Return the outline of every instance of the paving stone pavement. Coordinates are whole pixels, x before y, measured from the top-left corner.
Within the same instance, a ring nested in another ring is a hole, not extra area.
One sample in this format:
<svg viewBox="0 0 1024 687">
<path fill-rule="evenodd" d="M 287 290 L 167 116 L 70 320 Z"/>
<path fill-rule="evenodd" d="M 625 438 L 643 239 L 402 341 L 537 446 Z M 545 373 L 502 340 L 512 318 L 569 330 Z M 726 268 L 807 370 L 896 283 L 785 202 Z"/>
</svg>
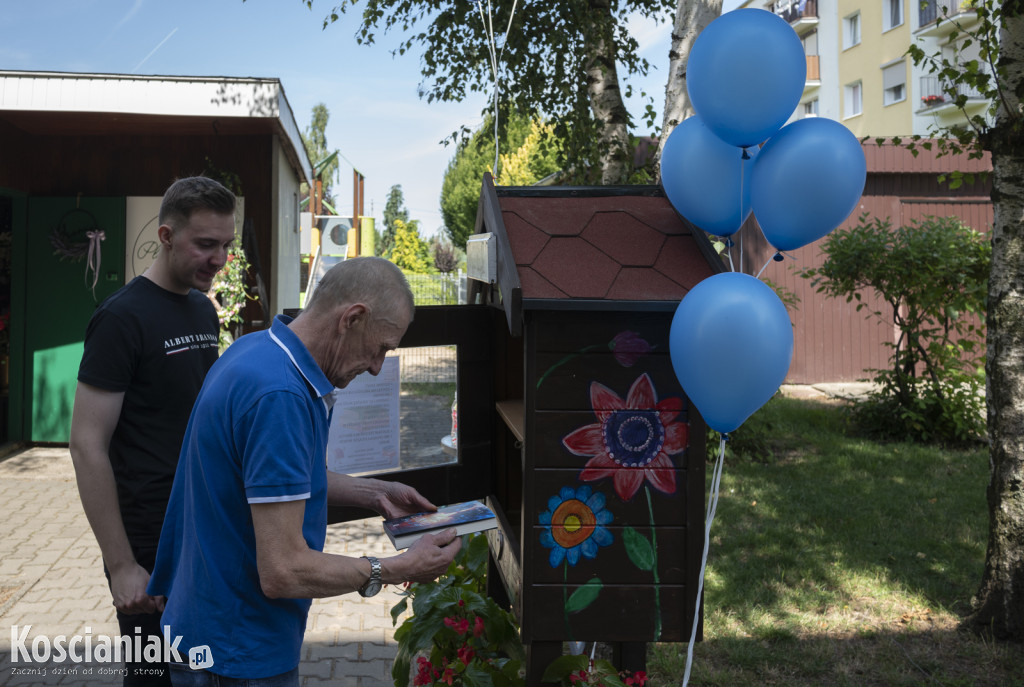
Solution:
<svg viewBox="0 0 1024 687">
<path fill-rule="evenodd" d="M 67 448 L 33 447 L 0 460 L 0 502 L 5 516 L 0 538 L 0 685 L 120 685 L 119 664 L 29 663 L 12 663 L 13 630 L 20 638 L 28 625 L 26 648 L 32 651 L 32 638 L 83 635 L 116 637 L 118 629 L 102 569 L 100 551 L 81 507 Z M 352 594 L 314 601 L 308 621 L 300 668 L 302 686 L 331 685 L 346 687 L 383 687 L 392 685 L 390 670 L 396 650 L 389 608 L 400 599 L 390 586 L 370 600 Z M 326 551 L 355 556 L 366 554 L 388 555 L 395 553 L 376 518 L 329 526 Z M 37 673 L 17 674 L 19 669 L 31 669 Z"/>
</svg>

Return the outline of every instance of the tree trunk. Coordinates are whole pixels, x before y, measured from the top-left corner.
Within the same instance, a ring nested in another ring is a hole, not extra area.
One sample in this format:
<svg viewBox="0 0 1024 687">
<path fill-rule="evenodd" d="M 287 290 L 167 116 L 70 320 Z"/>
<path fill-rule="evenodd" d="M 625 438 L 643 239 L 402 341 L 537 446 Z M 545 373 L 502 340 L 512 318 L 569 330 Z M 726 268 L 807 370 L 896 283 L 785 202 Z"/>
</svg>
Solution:
<svg viewBox="0 0 1024 687">
<path fill-rule="evenodd" d="M 984 573 L 971 616 L 966 620 L 971 628 L 990 633 L 997 638 L 1024 641 L 1024 186 L 1024 142 L 1019 117 L 1009 118 L 1003 112 L 984 147 L 992 152 L 994 222 L 992 232 L 992 258 L 988 297 L 987 334 L 987 419 L 990 448 L 990 482 L 988 486 L 989 536 Z M 1017 93 L 1024 82 L 1024 19 L 1007 12 L 1003 19 L 1000 63 L 1007 70 L 1004 94 L 1009 112 L 1018 109 Z"/>
<path fill-rule="evenodd" d="M 660 181 L 660 155 L 668 136 L 677 125 L 694 114 L 687 92 L 686 79 L 688 56 L 697 37 L 709 23 L 721 15 L 722 0 L 679 0 L 671 36 L 671 45 L 669 53 L 670 62 L 667 83 L 662 128 L 655 163 Z"/>
<path fill-rule="evenodd" d="M 623 100 L 617 73 L 612 33 L 614 24 L 609 0 L 591 0 L 591 13 L 596 27 L 587 33 L 592 37 L 588 42 L 588 58 L 585 66 L 590 106 L 598 127 L 601 155 L 601 183 L 605 185 L 623 184 L 627 181 L 631 171 L 632 163 L 628 132 L 629 114 Z"/>
</svg>

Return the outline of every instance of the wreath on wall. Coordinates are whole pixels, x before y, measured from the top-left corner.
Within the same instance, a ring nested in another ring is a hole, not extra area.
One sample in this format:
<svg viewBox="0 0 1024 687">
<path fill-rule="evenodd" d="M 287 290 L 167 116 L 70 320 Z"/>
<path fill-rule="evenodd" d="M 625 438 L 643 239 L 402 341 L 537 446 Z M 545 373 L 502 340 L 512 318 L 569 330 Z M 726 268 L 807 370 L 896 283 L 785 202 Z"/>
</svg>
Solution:
<svg viewBox="0 0 1024 687">
<path fill-rule="evenodd" d="M 101 259 L 101 242 L 105 240 L 105 232 L 99 228 L 96 218 L 89 211 L 76 207 L 63 215 L 49 235 L 50 242 L 54 249 L 54 253 L 61 261 L 78 262 L 86 258 L 85 282 L 92 292 L 94 299 Z"/>
<path fill-rule="evenodd" d="M 95 217 L 88 211 L 81 208 L 75 208 L 64 214 L 50 234 L 49 239 L 54 249 L 54 254 L 62 261 L 78 262 L 87 257 L 92 239 L 90 235 L 100 231 Z"/>
</svg>

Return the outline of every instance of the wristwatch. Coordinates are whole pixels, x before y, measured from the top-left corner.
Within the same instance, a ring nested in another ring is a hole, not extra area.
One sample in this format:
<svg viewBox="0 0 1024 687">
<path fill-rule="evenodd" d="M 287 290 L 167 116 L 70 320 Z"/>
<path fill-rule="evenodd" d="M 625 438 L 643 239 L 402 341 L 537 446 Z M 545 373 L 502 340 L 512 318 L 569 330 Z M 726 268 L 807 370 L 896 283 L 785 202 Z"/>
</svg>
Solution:
<svg viewBox="0 0 1024 687">
<path fill-rule="evenodd" d="M 371 597 L 376 595 L 382 588 L 382 566 L 377 558 L 370 556 L 362 556 L 370 562 L 371 568 L 370 576 L 364 584 L 358 589 L 358 593 L 363 597 Z"/>
</svg>

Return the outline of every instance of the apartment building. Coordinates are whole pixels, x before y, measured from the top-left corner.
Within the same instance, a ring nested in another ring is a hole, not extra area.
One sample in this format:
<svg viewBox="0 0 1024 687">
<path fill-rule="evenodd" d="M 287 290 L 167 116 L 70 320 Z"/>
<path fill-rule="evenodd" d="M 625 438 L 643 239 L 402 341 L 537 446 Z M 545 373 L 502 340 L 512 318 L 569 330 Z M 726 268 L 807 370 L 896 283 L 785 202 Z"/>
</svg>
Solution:
<svg viewBox="0 0 1024 687">
<path fill-rule="evenodd" d="M 785 19 L 799 36 L 807 56 L 807 72 L 804 92 L 791 120 L 812 116 L 827 117 L 844 123 L 856 136 L 888 137 L 916 134 L 928 136 L 934 126 L 944 126 L 965 121 L 965 115 L 945 94 L 938 76 L 929 73 L 925 66 L 915 66 L 906 51 L 914 43 L 930 54 L 941 54 L 952 62 L 964 63 L 979 56 L 977 44 L 961 50 L 966 37 L 963 30 L 978 25 L 978 17 L 969 0 L 774 0 L 749 0 L 740 7 L 766 9 Z M 962 88 L 961 93 L 967 96 L 967 115 L 983 114 L 988 104 L 977 92 Z"/>
</svg>

